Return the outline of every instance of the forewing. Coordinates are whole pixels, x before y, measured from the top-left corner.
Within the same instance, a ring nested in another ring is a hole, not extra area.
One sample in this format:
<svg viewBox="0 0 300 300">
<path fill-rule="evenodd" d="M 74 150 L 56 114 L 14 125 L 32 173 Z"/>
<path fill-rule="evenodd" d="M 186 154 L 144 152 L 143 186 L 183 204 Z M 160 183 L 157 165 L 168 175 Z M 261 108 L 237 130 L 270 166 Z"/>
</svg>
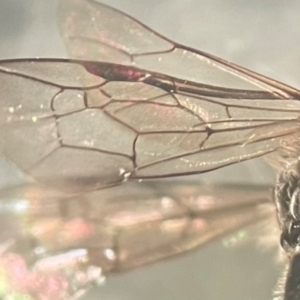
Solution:
<svg viewBox="0 0 300 300">
<path fill-rule="evenodd" d="M 297 134 L 299 125 L 299 91 L 211 56 L 176 44 L 164 38 L 133 19 L 113 9 L 93 1 L 62 0 L 59 9 L 60 19 L 67 44 L 72 55 L 86 60 L 25 60 L 0 62 L 0 152 L 32 178 L 40 182 L 66 190 L 79 192 L 98 189 L 118 184 L 129 179 L 158 178 L 202 173 L 273 152 L 290 143 L 290 137 Z M 121 52 L 128 60 L 121 60 L 118 56 Z M 169 60 L 168 66 L 176 69 L 165 69 L 165 63 Z M 173 55 L 183 50 L 180 55 Z"/>
<path fill-rule="evenodd" d="M 8 284 L 4 292 L 6 296 L 10 292 L 27 294 L 38 299 L 37 295 L 51 299 L 67 299 L 101 281 L 101 276 L 130 270 L 149 264 L 183 254 L 207 243 L 212 240 L 230 233 L 252 224 L 257 224 L 261 221 L 268 221 L 270 217 L 274 217 L 273 206 L 270 200 L 270 187 L 236 186 L 205 186 L 190 182 L 174 183 L 149 181 L 141 183 L 133 182 L 110 189 L 105 189 L 84 195 L 65 198 L 58 192 L 42 186 L 24 186 L 5 190 L 0 193 L 1 234 L 0 239 L 0 266 L 5 280 Z M 15 280 L 20 273 L 20 266 L 22 266 L 22 278 Z M 57 288 L 52 290 L 53 282 Z"/>
<path fill-rule="evenodd" d="M 37 59 L 31 60 L 0 61 L 0 152 L 11 162 L 36 181 L 73 192 L 81 192 L 115 185 L 130 179 L 167 177 L 201 173 L 273 152 L 278 149 L 284 138 L 297 133 L 298 125 L 299 104 L 297 100 L 284 100 L 222 99 L 178 92 L 139 79 L 144 73 L 137 69 L 113 64 L 79 61 Z M 130 72 L 132 77 L 119 81 L 119 75 L 124 72 Z M 157 73 L 147 73 L 159 82 L 162 78 Z"/>
</svg>

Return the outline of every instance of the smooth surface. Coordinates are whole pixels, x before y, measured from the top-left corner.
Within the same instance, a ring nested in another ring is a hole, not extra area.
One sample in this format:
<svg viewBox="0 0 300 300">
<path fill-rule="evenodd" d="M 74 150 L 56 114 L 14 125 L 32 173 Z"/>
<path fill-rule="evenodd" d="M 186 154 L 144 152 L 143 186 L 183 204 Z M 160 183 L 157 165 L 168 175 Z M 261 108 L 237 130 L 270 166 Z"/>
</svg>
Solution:
<svg viewBox="0 0 300 300">
<path fill-rule="evenodd" d="M 158 2 L 142 1 L 120 1 L 103 1 L 123 10 L 170 38 L 187 45 L 206 51 L 287 83 L 299 88 L 300 71 L 299 66 L 300 22 L 298 16 L 300 5 L 297 1 L 284 2 L 271 0 L 262 2 L 232 1 L 183 1 L 178 0 Z M 91 292 L 85 299 L 159 299 L 191 299 L 263 300 L 271 298 L 271 290 L 275 283 L 279 269 L 274 264 L 275 256 L 274 251 L 262 253 L 254 243 L 233 249 L 225 248 L 222 242 L 217 242 L 180 259 L 139 270 L 109 279 L 105 286 Z M 0 58 L 33 57 L 64 57 L 64 49 L 55 26 L 55 11 L 56 1 L 37 0 L 9 1 L 1 0 L 0 5 L 0 33 L 1 39 Z M 201 181 L 269 183 L 274 182 L 274 173 L 259 161 L 235 166 L 201 176 Z M 20 180 L 16 173 L 8 166 L 1 165 L 0 174 L 0 184 L 4 186 Z"/>
</svg>

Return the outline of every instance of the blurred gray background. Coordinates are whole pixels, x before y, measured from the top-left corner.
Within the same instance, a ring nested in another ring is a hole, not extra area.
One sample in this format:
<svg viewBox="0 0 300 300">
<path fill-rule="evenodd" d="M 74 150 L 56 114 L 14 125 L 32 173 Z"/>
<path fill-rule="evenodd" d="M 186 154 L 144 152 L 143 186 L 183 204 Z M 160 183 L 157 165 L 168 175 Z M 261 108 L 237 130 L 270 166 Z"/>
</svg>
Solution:
<svg viewBox="0 0 300 300">
<path fill-rule="evenodd" d="M 143 0 L 104 0 L 102 1 L 124 11 L 166 36 L 183 44 L 206 51 L 292 85 L 300 87 L 300 20 L 299 16 L 300 2 L 295 0 L 286 1 L 274 0 L 249 1 L 245 0 L 184 0 L 147 1 Z M 93 290 L 84 299 L 123 300 L 151 300 L 155 299 L 172 300 L 261 300 L 271 299 L 271 293 L 281 269 L 274 263 L 275 251 L 262 252 L 254 242 L 228 249 L 220 241 L 211 244 L 180 259 L 156 265 L 108 279 L 104 286 Z M 56 27 L 55 18 L 56 0 L 0 0 L 0 58 L 43 57 L 65 57 L 65 52 Z M 259 159 L 200 176 L 201 182 L 274 183 L 275 176 L 269 167 Z M 15 171 L 3 161 L 0 161 L 0 186 L 6 186 L 22 180 Z"/>
</svg>

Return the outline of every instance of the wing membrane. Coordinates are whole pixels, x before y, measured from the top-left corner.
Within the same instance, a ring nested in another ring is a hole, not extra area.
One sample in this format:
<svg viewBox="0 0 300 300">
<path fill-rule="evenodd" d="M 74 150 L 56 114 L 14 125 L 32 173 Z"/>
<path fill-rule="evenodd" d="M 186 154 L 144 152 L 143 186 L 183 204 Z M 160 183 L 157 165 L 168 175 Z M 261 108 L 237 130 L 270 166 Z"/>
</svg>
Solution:
<svg viewBox="0 0 300 300">
<path fill-rule="evenodd" d="M 80 291 L 87 289 L 100 279 L 100 275 L 107 275 L 131 270 L 149 264 L 183 254 L 207 243 L 212 240 L 246 226 L 268 220 L 270 216 L 275 216 L 270 198 L 270 187 L 236 186 L 205 186 L 193 183 L 174 183 L 149 181 L 141 183 L 133 182 L 110 189 L 105 189 L 80 196 L 63 197 L 60 192 L 44 187 L 32 185 L 3 190 L 0 194 L 1 233 L 0 240 L 0 266 L 10 284 L 9 289 L 34 296 L 42 294 L 50 299 L 66 299 Z M 21 282 L 15 282 L 16 274 L 20 269 L 21 264 L 23 277 Z M 59 288 L 51 291 L 56 293 L 49 296 L 49 287 L 54 281 Z M 64 284 L 65 280 L 73 285 Z M 79 280 L 84 276 L 85 280 Z"/>
<path fill-rule="evenodd" d="M 0 151 L 8 159 L 37 181 L 63 189 L 80 192 L 98 189 L 117 184 L 129 179 L 156 178 L 202 173 L 242 161 L 274 152 L 281 146 L 283 140 L 297 133 L 298 129 L 299 101 L 294 99 L 279 99 L 272 101 L 264 99 L 218 98 L 177 91 L 167 84 L 161 84 L 165 75 L 119 65 L 87 61 L 55 60 L 30 60 L 0 61 L 0 92 L 3 96 L 0 100 Z M 175 78 L 168 76 L 168 82 L 175 82 Z"/>
</svg>

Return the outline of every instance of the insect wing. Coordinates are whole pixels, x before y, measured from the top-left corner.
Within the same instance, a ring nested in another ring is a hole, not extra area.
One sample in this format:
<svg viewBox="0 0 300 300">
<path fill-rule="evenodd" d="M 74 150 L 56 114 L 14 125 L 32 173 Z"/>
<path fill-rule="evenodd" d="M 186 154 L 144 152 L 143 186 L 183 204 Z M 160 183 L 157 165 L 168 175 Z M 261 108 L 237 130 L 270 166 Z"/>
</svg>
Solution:
<svg viewBox="0 0 300 300">
<path fill-rule="evenodd" d="M 3 291 L 6 296 L 10 293 L 25 293 L 40 300 L 40 294 L 49 299 L 67 299 L 89 288 L 96 283 L 104 276 L 129 270 L 180 255 L 204 245 L 210 241 L 246 226 L 268 220 L 273 216 L 273 207 L 269 200 L 271 191 L 268 187 L 234 186 L 204 186 L 189 182 L 180 184 L 156 182 L 132 183 L 79 196 L 64 198 L 61 193 L 45 187 L 31 186 L 16 187 L 2 191 L 0 199 L 1 227 L 1 243 L 0 266 L 7 285 Z M 22 266 L 22 280 L 15 280 L 19 275 Z"/>
<path fill-rule="evenodd" d="M 223 93 L 232 91 L 232 96 L 240 90 L 249 92 L 245 97 L 254 97 L 260 95 L 269 98 L 299 98 L 300 92 L 297 90 L 233 64 L 209 54 L 176 43 L 164 37 L 133 18 L 118 10 L 100 3 L 94 0 L 61 0 L 58 9 L 58 13 L 61 32 L 70 55 L 74 58 L 105 62 L 124 65 L 134 65 L 141 69 L 145 69 L 154 72 L 163 73 L 187 81 L 198 82 L 210 88 L 218 90 Z"/>
<path fill-rule="evenodd" d="M 0 102 L 0 150 L 4 157 L 36 181 L 73 192 L 93 190 L 118 184 L 129 179 L 158 178 L 201 173 L 274 152 L 280 148 L 283 139 L 298 133 L 299 91 L 204 53 L 178 45 L 164 38 L 125 14 L 93 1 L 74 1 L 62 0 L 59 7 L 60 21 L 66 43 L 72 56 L 86 61 L 50 60 L 43 59 L 33 60 L 1 61 L 0 66 Z M 165 62 L 169 66 L 178 66 L 178 71 L 164 68 Z M 127 61 L 118 59 L 119 52 L 128 57 Z M 142 59 L 150 65 L 141 64 L 137 59 Z M 190 76 L 191 65 L 196 66 L 192 71 L 194 75 Z M 180 55 L 173 54 L 182 51 Z"/>
</svg>

